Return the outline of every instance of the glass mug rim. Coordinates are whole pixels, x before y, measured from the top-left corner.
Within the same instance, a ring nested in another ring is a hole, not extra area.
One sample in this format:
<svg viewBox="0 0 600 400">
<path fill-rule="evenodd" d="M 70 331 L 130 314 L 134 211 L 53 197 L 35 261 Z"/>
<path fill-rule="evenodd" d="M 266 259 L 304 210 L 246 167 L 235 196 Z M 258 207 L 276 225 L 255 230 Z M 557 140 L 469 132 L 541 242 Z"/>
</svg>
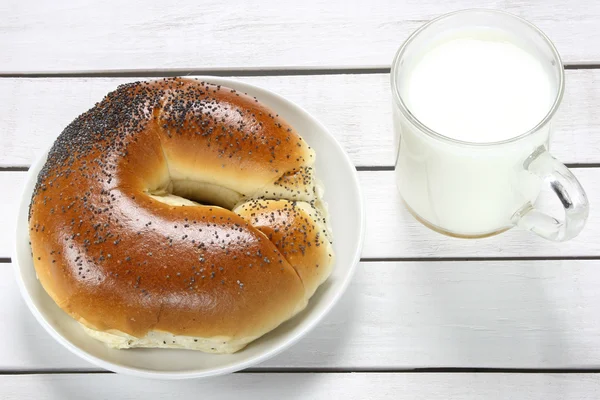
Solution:
<svg viewBox="0 0 600 400">
<path fill-rule="evenodd" d="M 553 118 L 561 103 L 565 87 L 564 70 L 562 60 L 555 46 L 545 33 L 532 23 L 516 15 L 499 10 L 471 8 L 447 13 L 433 19 L 420 27 L 410 35 L 397 51 L 392 63 L 391 72 L 391 84 L 394 101 L 402 113 L 411 124 L 415 125 L 418 129 L 434 139 L 440 140 L 449 143 L 477 147 L 489 147 L 516 142 L 536 132 L 545 125 Z M 541 121 L 532 128 L 527 131 L 509 139 L 493 142 L 472 142 L 451 138 L 433 130 L 420 121 L 408 108 L 404 102 L 400 93 L 397 83 L 397 73 L 400 66 L 400 61 L 406 50 L 419 35 L 433 25 L 448 18 L 463 14 L 469 14 L 471 13 L 483 13 L 494 14 L 509 18 L 522 23 L 540 36 L 549 48 L 553 55 L 559 74 L 559 81 L 555 99 L 548 112 Z"/>
</svg>

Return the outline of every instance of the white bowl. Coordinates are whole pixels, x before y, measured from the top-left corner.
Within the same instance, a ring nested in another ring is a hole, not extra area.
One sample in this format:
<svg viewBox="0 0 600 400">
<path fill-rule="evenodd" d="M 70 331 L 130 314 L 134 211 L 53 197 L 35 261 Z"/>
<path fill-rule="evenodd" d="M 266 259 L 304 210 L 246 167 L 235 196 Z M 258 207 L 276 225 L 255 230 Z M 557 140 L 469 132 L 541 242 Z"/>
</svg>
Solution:
<svg viewBox="0 0 600 400">
<path fill-rule="evenodd" d="M 18 211 L 15 247 L 13 262 L 21 292 L 28 306 L 41 325 L 59 342 L 75 354 L 100 367 L 117 372 L 136 376 L 169 379 L 197 378 L 234 372 L 262 362 L 288 348 L 313 328 L 327 313 L 339 299 L 349 284 L 359 259 L 364 236 L 365 212 L 358 177 L 354 166 L 346 153 L 328 130 L 307 112 L 297 105 L 267 90 L 233 80 L 216 77 L 201 77 L 206 81 L 230 87 L 257 97 L 287 120 L 316 151 L 316 175 L 323 183 L 325 190 L 325 199 L 329 207 L 336 259 L 332 274 L 311 299 L 307 308 L 301 313 L 237 353 L 229 355 L 217 355 L 188 350 L 148 349 L 114 350 L 86 335 L 79 324 L 60 309 L 46 293 L 37 279 L 28 242 L 28 208 L 37 176 L 45 161 L 47 152 L 30 169 Z"/>
</svg>

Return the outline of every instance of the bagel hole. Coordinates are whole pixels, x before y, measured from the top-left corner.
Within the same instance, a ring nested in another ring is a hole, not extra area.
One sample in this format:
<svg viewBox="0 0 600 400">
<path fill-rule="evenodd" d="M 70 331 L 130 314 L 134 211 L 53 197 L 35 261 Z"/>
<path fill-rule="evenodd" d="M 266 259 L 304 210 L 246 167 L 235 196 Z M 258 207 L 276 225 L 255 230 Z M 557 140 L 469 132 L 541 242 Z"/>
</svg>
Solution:
<svg viewBox="0 0 600 400">
<path fill-rule="evenodd" d="M 199 205 L 208 206 L 216 206 L 231 210 L 245 197 L 240 193 L 220 185 L 205 182 L 201 182 L 190 180 L 171 180 L 166 188 L 159 189 L 149 192 L 149 195 L 156 200 L 170 205 L 179 206 L 195 206 Z"/>
</svg>

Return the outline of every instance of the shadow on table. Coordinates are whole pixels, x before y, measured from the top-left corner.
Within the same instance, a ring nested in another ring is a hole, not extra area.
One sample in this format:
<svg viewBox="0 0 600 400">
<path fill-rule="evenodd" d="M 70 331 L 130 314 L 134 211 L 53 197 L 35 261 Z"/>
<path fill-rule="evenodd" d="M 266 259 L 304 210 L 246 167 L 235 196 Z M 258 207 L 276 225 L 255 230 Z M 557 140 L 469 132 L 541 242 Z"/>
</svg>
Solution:
<svg viewBox="0 0 600 400">
<path fill-rule="evenodd" d="M 362 280 L 359 276 L 364 273 L 360 263 L 357 267 L 356 275 L 347 290 L 339 301 L 334 307 L 316 327 L 291 348 L 272 359 L 258 366 L 258 368 L 292 368 L 311 369 L 338 368 L 348 364 L 348 358 L 352 356 L 352 348 L 348 346 L 349 339 L 356 335 L 358 317 L 355 312 L 359 306 L 356 302 L 360 296 L 360 291 L 358 285 Z M 319 301 L 317 296 L 309 301 Z M 327 281 L 322 285 L 323 289 L 328 285 Z"/>
<path fill-rule="evenodd" d="M 11 298 L 10 303 L 13 307 L 8 312 L 13 315 L 7 316 L 5 322 L 10 321 L 12 328 L 11 336 L 14 340 L 5 337 L 0 346 L 0 354 L 13 354 L 18 358 L 16 368 L 24 370 L 30 369 L 39 370 L 66 369 L 92 369 L 97 368 L 73 354 L 51 337 L 34 317 L 19 294 L 15 283 L 11 282 L 8 293 L 3 294 Z"/>
<path fill-rule="evenodd" d="M 204 379 L 177 381 L 151 380 L 113 374 L 92 374 L 40 376 L 33 382 L 36 392 L 43 393 L 45 399 L 84 399 L 88 400 L 113 399 L 201 399 L 205 398 L 229 400 L 238 399 L 271 399 L 304 400 L 309 399 L 317 394 L 330 393 L 336 400 L 335 393 L 344 392 L 343 388 L 337 387 L 330 374 L 248 373 L 235 373 L 237 374 Z"/>
</svg>

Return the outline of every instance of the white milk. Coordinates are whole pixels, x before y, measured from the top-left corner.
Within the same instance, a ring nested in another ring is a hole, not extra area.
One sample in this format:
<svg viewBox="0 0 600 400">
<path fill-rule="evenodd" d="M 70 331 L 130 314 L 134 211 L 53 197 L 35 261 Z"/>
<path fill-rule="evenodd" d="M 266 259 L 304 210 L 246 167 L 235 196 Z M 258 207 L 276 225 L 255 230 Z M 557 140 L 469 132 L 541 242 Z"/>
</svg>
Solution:
<svg viewBox="0 0 600 400">
<path fill-rule="evenodd" d="M 451 36 L 439 38 L 405 61 L 398 76 L 398 87 L 405 106 L 416 119 L 432 130 L 448 138 L 476 144 L 467 145 L 432 137 L 418 129 L 403 116 L 398 108 L 394 109 L 395 130 L 400 138 L 396 168 L 399 189 L 405 201 L 412 211 L 427 222 L 450 233 L 472 236 L 494 233 L 510 226 L 513 214 L 529 202 L 534 202 L 539 192 L 539 180 L 524 170 L 523 163 L 536 147 L 548 145 L 549 126 L 544 127 L 535 133 L 513 142 L 493 145 L 488 144 L 512 139 L 529 131 L 542 121 L 551 108 L 556 96 L 557 89 L 548 66 L 543 65 L 534 51 L 523 47 L 500 30 L 453 32 Z"/>
</svg>

